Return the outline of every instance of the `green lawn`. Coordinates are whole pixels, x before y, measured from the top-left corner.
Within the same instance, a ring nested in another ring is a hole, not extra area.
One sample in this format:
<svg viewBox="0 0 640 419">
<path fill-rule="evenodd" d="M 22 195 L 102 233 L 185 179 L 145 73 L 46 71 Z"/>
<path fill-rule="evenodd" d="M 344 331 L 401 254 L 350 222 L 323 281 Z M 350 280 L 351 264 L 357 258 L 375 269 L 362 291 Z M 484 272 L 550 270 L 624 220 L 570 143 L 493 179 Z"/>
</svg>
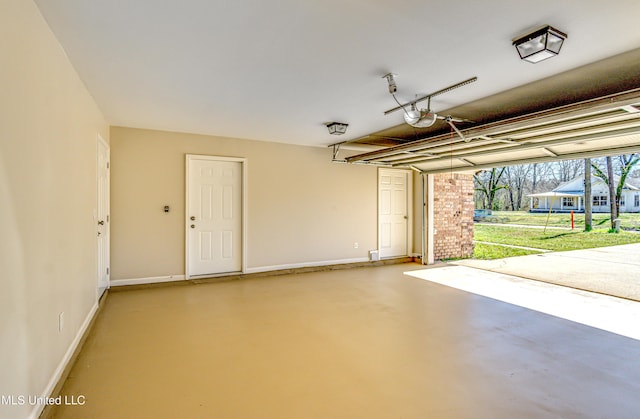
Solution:
<svg viewBox="0 0 640 419">
<path fill-rule="evenodd" d="M 503 246 L 480 243 L 476 243 L 474 247 L 474 252 L 473 257 L 476 259 L 482 259 L 486 260 L 497 259 L 534 254 L 538 254 L 539 252 L 523 249 L 505 247 Z"/>
<path fill-rule="evenodd" d="M 618 233 L 608 233 L 606 229 L 597 229 L 587 233 L 577 229 L 573 231 L 569 230 L 548 229 L 545 233 L 542 229 L 495 226 L 475 224 L 474 240 L 480 241 L 513 245 L 556 251 L 574 250 L 634 243 L 640 243 L 640 233 L 635 233 L 622 231 Z"/>
<path fill-rule="evenodd" d="M 553 213 L 549 215 L 545 213 L 531 213 L 523 211 L 493 211 L 493 215 L 482 221 L 489 223 L 496 223 L 530 225 L 537 225 L 544 226 L 549 218 L 548 226 L 554 226 L 571 227 L 571 215 Z M 640 214 L 636 213 L 625 213 L 620 215 L 622 229 L 635 229 L 640 230 Z M 592 216 L 593 224 L 594 229 L 602 228 L 606 229 L 610 228 L 609 213 L 599 213 Z M 578 213 L 574 213 L 574 220 L 576 229 L 584 229 L 584 214 Z"/>
<path fill-rule="evenodd" d="M 610 224 L 609 213 L 603 214 L 593 214 L 593 231 L 587 233 L 583 231 L 584 227 L 584 214 L 574 214 L 575 230 L 550 229 L 528 228 L 475 224 L 474 239 L 478 241 L 498 244 L 496 245 L 476 243 L 473 257 L 477 259 L 494 259 L 538 253 L 536 251 L 498 246 L 502 244 L 520 246 L 553 251 L 566 251 L 635 243 L 640 243 L 640 233 L 629 232 L 623 230 L 640 230 L 640 214 L 632 214 L 626 213 L 620 215 L 622 231 L 618 233 L 609 233 Z M 555 214 L 502 211 L 493 211 L 493 215 L 484 220 L 485 223 L 526 225 L 531 226 L 545 226 L 546 222 L 551 227 L 571 227 L 571 214 Z"/>
</svg>

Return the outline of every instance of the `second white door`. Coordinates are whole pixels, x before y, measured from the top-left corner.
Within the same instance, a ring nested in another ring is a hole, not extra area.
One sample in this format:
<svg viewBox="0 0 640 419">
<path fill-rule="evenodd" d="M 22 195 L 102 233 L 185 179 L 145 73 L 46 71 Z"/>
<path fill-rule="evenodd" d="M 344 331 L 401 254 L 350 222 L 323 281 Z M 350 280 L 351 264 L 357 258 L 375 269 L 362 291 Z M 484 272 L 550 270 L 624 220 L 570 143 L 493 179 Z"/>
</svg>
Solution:
<svg viewBox="0 0 640 419">
<path fill-rule="evenodd" d="M 408 234 L 409 210 L 408 189 L 410 173 L 402 170 L 386 169 L 380 169 L 378 175 L 378 217 L 379 255 L 383 258 L 404 256 L 408 256 Z"/>
<path fill-rule="evenodd" d="M 187 221 L 187 277 L 237 272 L 242 271 L 242 209 L 243 161 L 218 160 L 201 156 L 187 156 L 187 207 L 186 211 Z"/>
<path fill-rule="evenodd" d="M 97 232 L 97 282 L 98 298 L 101 297 L 105 290 L 109 288 L 110 278 L 110 246 L 109 205 L 110 183 L 109 166 L 110 150 L 108 144 L 98 135 L 97 146 L 97 203 L 96 220 L 97 224 L 96 228 Z"/>
</svg>

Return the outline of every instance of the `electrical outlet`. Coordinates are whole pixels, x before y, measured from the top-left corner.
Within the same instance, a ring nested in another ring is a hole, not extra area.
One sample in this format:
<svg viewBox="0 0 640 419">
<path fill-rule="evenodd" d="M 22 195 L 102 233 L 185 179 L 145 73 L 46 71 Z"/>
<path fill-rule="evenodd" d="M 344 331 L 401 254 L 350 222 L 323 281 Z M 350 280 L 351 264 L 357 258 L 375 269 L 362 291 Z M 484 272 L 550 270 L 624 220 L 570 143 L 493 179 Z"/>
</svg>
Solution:
<svg viewBox="0 0 640 419">
<path fill-rule="evenodd" d="M 354 249 L 358 249 L 359 248 L 359 244 L 358 242 L 354 242 Z"/>
<path fill-rule="evenodd" d="M 64 328 L 64 312 L 60 312 L 59 317 L 59 332 L 62 332 Z"/>
</svg>

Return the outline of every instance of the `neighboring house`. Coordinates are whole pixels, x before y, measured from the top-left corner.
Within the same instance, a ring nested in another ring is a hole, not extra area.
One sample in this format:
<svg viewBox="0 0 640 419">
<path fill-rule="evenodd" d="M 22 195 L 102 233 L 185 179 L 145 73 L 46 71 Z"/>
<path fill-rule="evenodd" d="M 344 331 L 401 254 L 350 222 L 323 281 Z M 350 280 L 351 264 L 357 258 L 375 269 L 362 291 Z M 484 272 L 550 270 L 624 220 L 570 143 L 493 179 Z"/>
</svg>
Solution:
<svg viewBox="0 0 640 419">
<path fill-rule="evenodd" d="M 571 211 L 584 212 L 584 175 L 569 181 L 548 192 L 527 195 L 531 198 L 530 209 L 531 212 L 544 212 L 550 210 L 554 212 L 567 212 Z M 591 176 L 592 188 L 592 212 L 610 212 L 608 186 L 603 180 L 595 176 Z M 621 194 L 620 208 L 620 212 L 640 212 L 640 188 L 632 185 L 626 181 Z M 616 178 L 614 183 L 618 184 L 619 178 Z"/>
</svg>

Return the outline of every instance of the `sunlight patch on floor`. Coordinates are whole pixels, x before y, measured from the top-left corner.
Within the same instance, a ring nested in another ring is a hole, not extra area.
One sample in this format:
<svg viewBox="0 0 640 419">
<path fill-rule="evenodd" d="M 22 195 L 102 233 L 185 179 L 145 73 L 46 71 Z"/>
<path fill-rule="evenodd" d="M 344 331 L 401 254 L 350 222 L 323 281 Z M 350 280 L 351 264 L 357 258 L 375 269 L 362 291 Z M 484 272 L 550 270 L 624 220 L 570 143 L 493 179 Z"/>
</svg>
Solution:
<svg viewBox="0 0 640 419">
<path fill-rule="evenodd" d="M 640 340 L 640 303 L 633 301 L 590 292 L 583 291 L 503 274 L 460 266 L 438 268 L 405 272 L 406 275 L 433 282 L 548 314 L 566 319 L 635 339 Z"/>
</svg>

